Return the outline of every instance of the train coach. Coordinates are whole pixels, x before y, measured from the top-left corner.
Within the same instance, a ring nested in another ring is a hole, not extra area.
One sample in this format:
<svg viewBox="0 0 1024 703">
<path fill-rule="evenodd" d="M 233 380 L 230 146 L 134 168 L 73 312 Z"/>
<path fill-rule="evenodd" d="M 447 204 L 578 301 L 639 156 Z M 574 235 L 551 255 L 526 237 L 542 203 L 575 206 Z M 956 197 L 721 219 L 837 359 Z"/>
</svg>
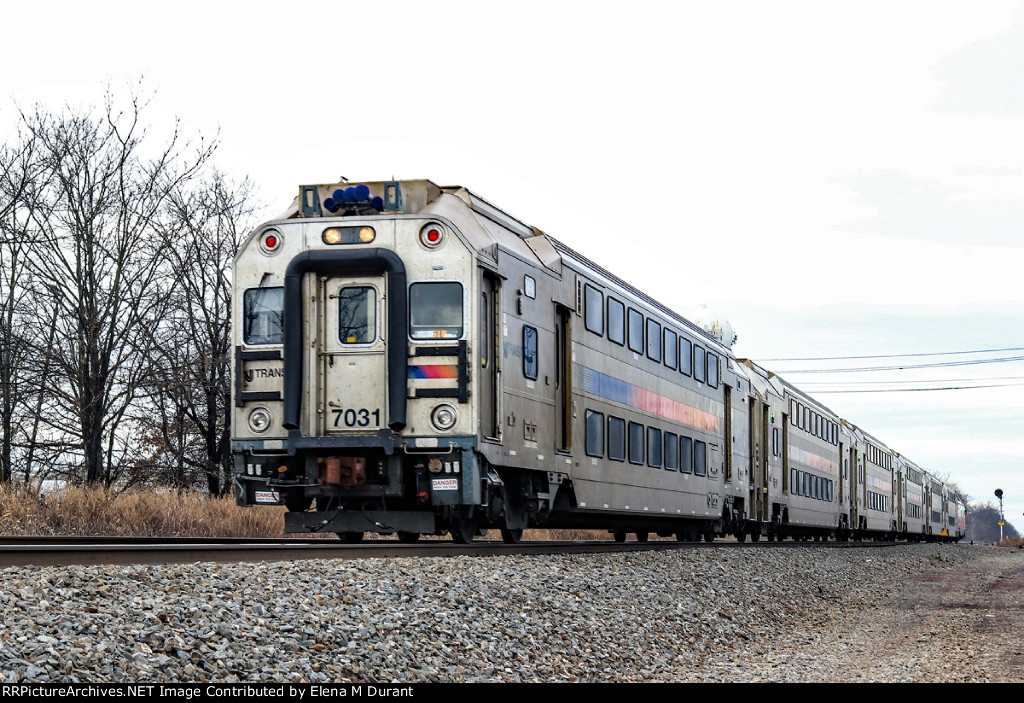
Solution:
<svg viewBox="0 0 1024 703">
<path fill-rule="evenodd" d="M 923 535 L 948 533 L 957 508 L 932 508 L 920 491 L 896 501 L 896 455 L 762 367 L 734 358 L 729 341 L 691 322 L 544 233 L 523 223 L 466 189 L 417 180 L 304 186 L 286 214 L 257 228 L 240 247 L 234 267 L 232 452 L 239 505 L 286 505 L 286 531 L 334 532 L 351 542 L 370 532 L 396 534 L 405 541 L 447 532 L 462 543 L 491 527 L 512 543 L 529 527 L 607 528 L 619 539 L 656 533 L 689 540 L 731 534 L 739 538 L 819 538 L 898 533 L 899 508 L 921 514 L 906 522 Z"/>
</svg>

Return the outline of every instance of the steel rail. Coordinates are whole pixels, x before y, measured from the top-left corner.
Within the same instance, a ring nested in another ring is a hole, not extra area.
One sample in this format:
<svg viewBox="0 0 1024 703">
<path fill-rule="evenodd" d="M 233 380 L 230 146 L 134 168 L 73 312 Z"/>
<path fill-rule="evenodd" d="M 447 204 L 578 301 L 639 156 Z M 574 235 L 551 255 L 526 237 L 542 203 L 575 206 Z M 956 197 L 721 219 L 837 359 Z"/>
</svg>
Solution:
<svg viewBox="0 0 1024 703">
<path fill-rule="evenodd" d="M 412 545 L 390 540 L 372 540 L 357 544 L 347 544 L 326 539 L 291 539 L 269 540 L 78 537 L 0 537 L 0 567 L 25 566 L 110 565 L 146 565 L 206 562 L 224 563 L 346 559 L 475 556 L 540 555 L 623 553 L 704 547 L 732 548 L 869 547 L 887 546 L 892 543 L 874 542 L 807 542 L 803 541 L 743 543 L 725 541 L 713 543 L 685 543 L 662 540 L 644 542 L 582 541 L 567 542 L 537 541 L 516 544 L 482 541 L 463 546 L 446 540 L 427 540 Z"/>
</svg>

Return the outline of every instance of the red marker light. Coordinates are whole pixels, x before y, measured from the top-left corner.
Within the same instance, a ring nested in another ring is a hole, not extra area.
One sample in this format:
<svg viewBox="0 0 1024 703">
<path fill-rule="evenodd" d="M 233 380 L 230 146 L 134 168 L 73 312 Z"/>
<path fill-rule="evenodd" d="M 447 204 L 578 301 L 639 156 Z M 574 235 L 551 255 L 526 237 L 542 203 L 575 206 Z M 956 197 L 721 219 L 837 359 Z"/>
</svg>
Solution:
<svg viewBox="0 0 1024 703">
<path fill-rule="evenodd" d="M 441 226 L 435 223 L 429 223 L 422 228 L 419 235 L 420 241 L 423 246 L 431 249 L 436 248 L 442 245 L 444 240 L 444 231 Z"/>
<path fill-rule="evenodd" d="M 264 253 L 269 254 L 273 253 L 280 248 L 283 240 L 280 234 L 277 230 L 272 229 L 262 233 L 260 240 L 260 246 Z"/>
</svg>

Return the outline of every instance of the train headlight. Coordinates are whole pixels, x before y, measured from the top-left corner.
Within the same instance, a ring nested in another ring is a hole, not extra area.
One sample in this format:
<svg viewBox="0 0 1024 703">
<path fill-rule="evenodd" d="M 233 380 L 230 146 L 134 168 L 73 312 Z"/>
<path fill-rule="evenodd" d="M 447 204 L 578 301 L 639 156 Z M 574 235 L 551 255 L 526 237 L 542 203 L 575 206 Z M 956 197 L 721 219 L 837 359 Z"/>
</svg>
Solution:
<svg viewBox="0 0 1024 703">
<path fill-rule="evenodd" d="M 457 411 L 451 404 L 442 404 L 435 407 L 431 415 L 431 423 L 438 431 L 448 431 L 456 424 L 458 417 Z"/>
<path fill-rule="evenodd" d="M 347 227 L 330 227 L 324 230 L 322 234 L 322 241 L 329 245 L 369 243 L 375 241 L 375 231 L 373 227 L 369 226 L 349 226 Z"/>
<path fill-rule="evenodd" d="M 248 419 L 249 428 L 254 432 L 259 433 L 265 432 L 270 427 L 272 420 L 271 413 L 264 407 L 257 407 L 250 412 Z"/>
<path fill-rule="evenodd" d="M 280 232 L 274 229 L 268 229 L 260 235 L 260 246 L 262 251 L 267 254 L 271 254 L 277 251 L 281 246 L 283 240 Z"/>
<path fill-rule="evenodd" d="M 420 241 L 423 246 L 429 249 L 435 249 L 441 246 L 445 242 L 444 229 L 438 223 L 429 223 L 421 228 L 419 236 Z"/>
</svg>

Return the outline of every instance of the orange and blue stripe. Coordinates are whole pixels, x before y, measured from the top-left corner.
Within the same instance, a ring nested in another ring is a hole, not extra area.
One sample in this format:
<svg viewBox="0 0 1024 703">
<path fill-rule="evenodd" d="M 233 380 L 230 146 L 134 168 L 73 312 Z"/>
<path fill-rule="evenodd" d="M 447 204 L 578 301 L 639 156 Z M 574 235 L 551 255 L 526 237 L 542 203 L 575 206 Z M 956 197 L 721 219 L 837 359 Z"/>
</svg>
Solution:
<svg viewBox="0 0 1024 703">
<path fill-rule="evenodd" d="M 718 433 L 720 426 L 719 416 L 602 373 L 588 367 L 583 367 L 583 391 L 610 401 L 629 406 L 644 412 L 662 417 L 668 420 L 712 433 Z"/>
</svg>

